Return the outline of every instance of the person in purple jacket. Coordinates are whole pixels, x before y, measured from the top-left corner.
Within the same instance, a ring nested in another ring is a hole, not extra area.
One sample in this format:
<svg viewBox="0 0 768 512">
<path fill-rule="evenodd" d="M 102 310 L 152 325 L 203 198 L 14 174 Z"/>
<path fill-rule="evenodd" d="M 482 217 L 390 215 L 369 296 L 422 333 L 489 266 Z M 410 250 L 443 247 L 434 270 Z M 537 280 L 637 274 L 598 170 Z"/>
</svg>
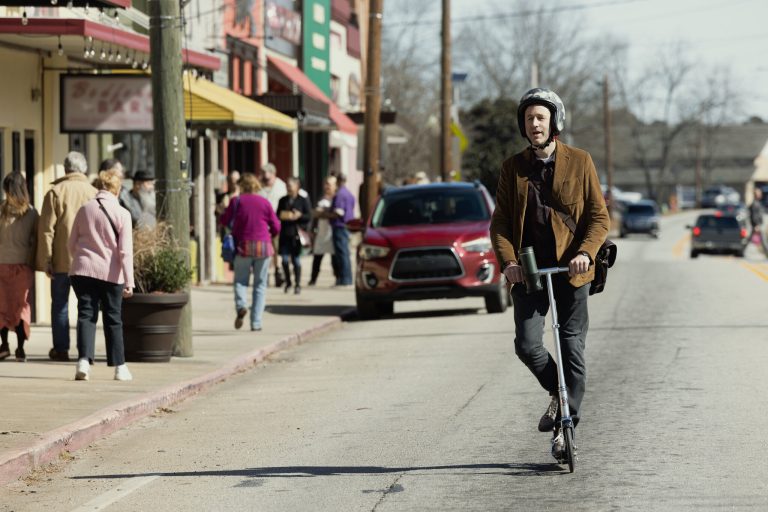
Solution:
<svg viewBox="0 0 768 512">
<path fill-rule="evenodd" d="M 331 257 L 337 286 L 352 286 L 352 276 L 349 247 L 349 234 L 346 223 L 354 217 L 355 203 L 355 197 L 346 186 L 346 178 L 343 174 L 336 177 L 338 188 L 332 202 L 330 211 L 328 216 L 331 224 L 334 253 Z"/>
<path fill-rule="evenodd" d="M 257 194 L 261 188 L 258 178 L 252 173 L 243 173 L 239 181 L 240 195 L 231 201 L 219 220 L 220 226 L 232 225 L 232 232 L 237 248 L 234 263 L 234 291 L 236 315 L 235 328 L 240 329 L 248 312 L 246 295 L 252 271 L 254 276 L 250 320 L 252 331 L 260 331 L 262 327 L 262 317 L 266 303 L 266 293 L 270 258 L 274 253 L 272 238 L 280 233 L 280 222 L 269 200 Z"/>
</svg>

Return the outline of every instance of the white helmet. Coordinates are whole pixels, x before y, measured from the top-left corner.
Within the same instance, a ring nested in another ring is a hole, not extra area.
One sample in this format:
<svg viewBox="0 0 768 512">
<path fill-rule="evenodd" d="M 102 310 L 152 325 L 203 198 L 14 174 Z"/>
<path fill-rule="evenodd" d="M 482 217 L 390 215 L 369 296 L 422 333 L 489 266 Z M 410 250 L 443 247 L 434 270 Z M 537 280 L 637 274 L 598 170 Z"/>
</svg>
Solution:
<svg viewBox="0 0 768 512">
<path fill-rule="evenodd" d="M 564 128 L 565 118 L 565 108 L 563 103 L 559 96 L 551 90 L 542 88 L 534 88 L 525 93 L 520 100 L 518 108 L 518 124 L 521 135 L 527 139 L 525 127 L 525 112 L 528 107 L 532 105 L 542 105 L 548 108 L 551 112 L 550 127 L 550 137 L 543 146 L 548 145 L 555 136 L 561 133 Z"/>
</svg>

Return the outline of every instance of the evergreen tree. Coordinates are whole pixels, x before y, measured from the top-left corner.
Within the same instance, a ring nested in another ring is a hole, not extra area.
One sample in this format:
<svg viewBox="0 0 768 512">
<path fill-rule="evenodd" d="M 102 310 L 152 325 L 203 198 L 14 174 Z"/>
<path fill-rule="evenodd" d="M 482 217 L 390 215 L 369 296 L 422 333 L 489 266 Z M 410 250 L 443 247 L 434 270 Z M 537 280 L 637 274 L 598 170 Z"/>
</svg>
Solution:
<svg viewBox="0 0 768 512">
<path fill-rule="evenodd" d="M 465 180 L 478 180 L 495 196 L 500 168 L 503 161 L 525 147 L 527 143 L 520 135 L 517 123 L 517 101 L 509 98 L 502 97 L 494 99 L 484 99 L 474 105 L 467 111 L 461 113 L 462 124 L 469 139 L 469 145 L 462 158 L 462 166 Z"/>
</svg>

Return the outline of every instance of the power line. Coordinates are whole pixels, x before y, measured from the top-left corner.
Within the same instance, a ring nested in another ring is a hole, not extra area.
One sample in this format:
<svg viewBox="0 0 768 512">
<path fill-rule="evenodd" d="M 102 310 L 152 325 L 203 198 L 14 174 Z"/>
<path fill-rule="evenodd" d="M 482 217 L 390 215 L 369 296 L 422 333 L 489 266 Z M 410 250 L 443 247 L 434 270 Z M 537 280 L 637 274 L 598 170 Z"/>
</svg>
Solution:
<svg viewBox="0 0 768 512">
<path fill-rule="evenodd" d="M 620 2 L 608 0 L 589 4 L 579 4 L 548 9 L 532 10 L 484 15 L 457 17 L 451 18 L 451 23 L 464 23 L 480 21 L 509 19 L 512 18 L 523 17 L 540 14 L 554 14 L 566 11 L 584 10 L 599 7 L 616 7 L 630 3 L 645 2 L 649 0 L 624 0 Z M 435 25 L 441 24 L 441 20 L 438 19 L 434 20 L 400 21 L 385 22 L 385 27 L 404 26 Z"/>
</svg>

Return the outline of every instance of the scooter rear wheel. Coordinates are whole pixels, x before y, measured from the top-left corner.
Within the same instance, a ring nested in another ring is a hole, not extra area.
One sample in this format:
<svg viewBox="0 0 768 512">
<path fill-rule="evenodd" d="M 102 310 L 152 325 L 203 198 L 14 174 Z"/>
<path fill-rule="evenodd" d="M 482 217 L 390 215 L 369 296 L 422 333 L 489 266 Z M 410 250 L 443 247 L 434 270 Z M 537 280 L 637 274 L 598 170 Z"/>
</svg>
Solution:
<svg viewBox="0 0 768 512">
<path fill-rule="evenodd" d="M 574 436 L 574 432 L 572 427 L 568 427 L 564 429 L 565 439 L 565 443 L 567 463 L 570 473 L 573 473 L 575 469 L 575 453 Z"/>
</svg>

